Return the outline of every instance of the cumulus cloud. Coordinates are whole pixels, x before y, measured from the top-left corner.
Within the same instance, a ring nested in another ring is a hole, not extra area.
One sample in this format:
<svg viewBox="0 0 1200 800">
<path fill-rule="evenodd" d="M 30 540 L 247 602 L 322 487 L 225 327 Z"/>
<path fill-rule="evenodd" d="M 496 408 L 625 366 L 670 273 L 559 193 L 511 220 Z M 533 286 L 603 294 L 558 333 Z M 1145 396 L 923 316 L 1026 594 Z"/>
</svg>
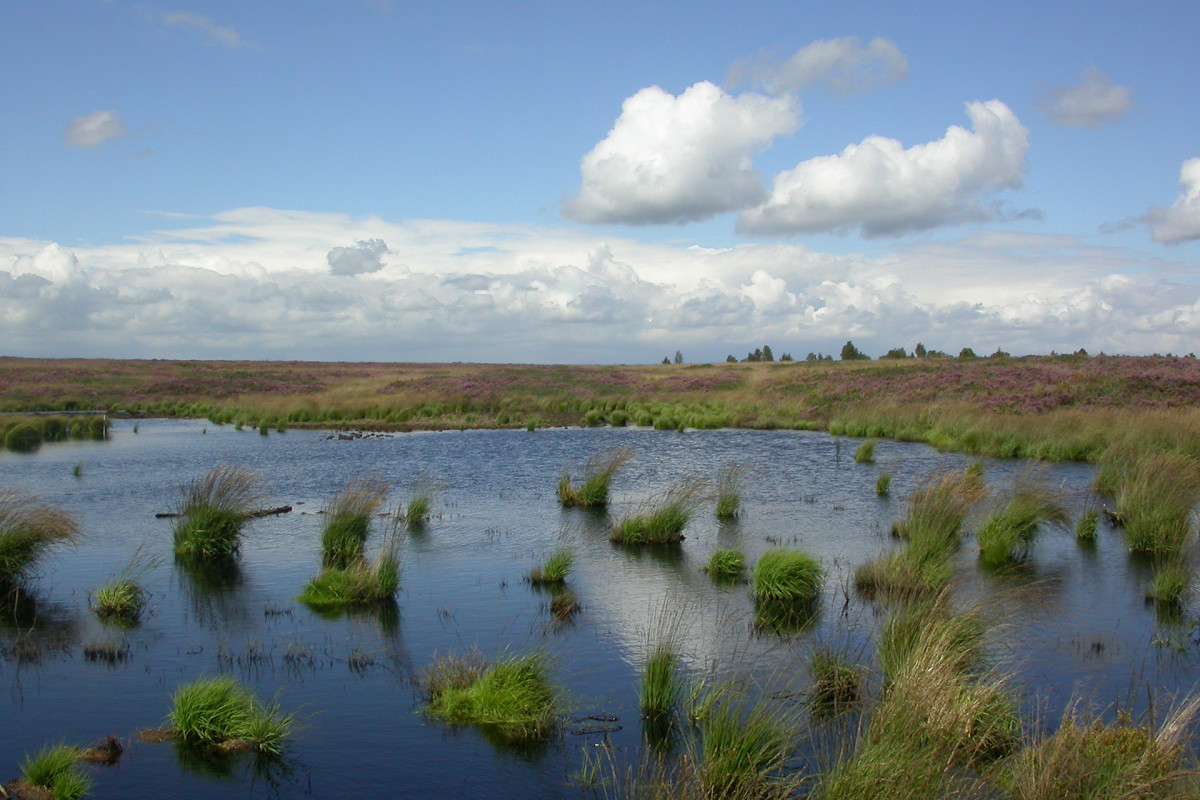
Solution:
<svg viewBox="0 0 1200 800">
<path fill-rule="evenodd" d="M 382 239 L 372 239 L 364 241 L 359 241 L 352 247 L 336 247 L 331 249 L 326 257 L 332 275 L 355 275 L 378 272 L 385 266 L 383 257 L 390 252 Z"/>
<path fill-rule="evenodd" d="M 244 47 L 245 43 L 236 29 L 230 26 L 219 25 L 206 16 L 192 12 L 176 11 L 162 14 L 161 20 L 163 24 L 169 27 L 183 27 L 199 32 L 208 43 L 231 48 Z"/>
<path fill-rule="evenodd" d="M 1169 208 L 1152 208 L 1141 220 L 1149 225 L 1152 237 L 1158 242 L 1171 245 L 1200 239 L 1200 157 L 1185 160 L 1181 166 L 1179 182 L 1184 191 Z"/>
<path fill-rule="evenodd" d="M 581 192 L 564 203 L 564 211 L 571 219 L 591 223 L 673 223 L 700 220 L 757 204 L 767 195 L 761 177 L 752 165 L 752 155 L 777 136 L 793 132 L 799 124 L 800 104 L 791 97 L 773 98 L 751 92 L 735 97 L 709 82 L 696 83 L 677 97 L 657 87 L 645 88 L 623 102 L 622 112 L 607 136 L 581 160 Z"/>
<path fill-rule="evenodd" d="M 116 110 L 104 110 L 73 118 L 64 133 L 64 140 L 72 146 L 85 149 L 93 148 L 108 140 L 125 137 L 127 132 Z"/>
<path fill-rule="evenodd" d="M 1001 213 L 998 206 L 981 201 L 995 191 L 1020 186 L 1028 144 L 1028 131 L 1004 103 L 993 100 L 965 104 L 973 130 L 951 125 L 942 139 L 905 149 L 897 140 L 874 135 L 844 149 L 841 154 L 814 158 L 776 176 L 767 202 L 740 215 L 738 229 L 744 232 L 779 235 L 809 232 L 845 232 L 859 227 L 865 236 L 890 236 L 968 221 L 992 219 Z"/>
<path fill-rule="evenodd" d="M 1054 123 L 1065 126 L 1083 127 L 1093 129 L 1098 128 L 1105 123 L 1122 117 L 1133 108 L 1133 97 L 1130 89 L 1115 84 L 1099 70 L 1094 68 L 1085 71 L 1079 83 L 1071 86 L 1054 88 L 1049 96 L 1038 105 L 1048 115 Z"/>
<path fill-rule="evenodd" d="M 756 79 L 773 92 L 778 93 L 800 91 L 819 84 L 838 94 L 851 94 L 903 80 L 908 77 L 908 61 L 902 51 L 892 42 L 880 37 L 873 38 L 864 48 L 857 37 L 844 37 L 828 40 L 817 40 L 799 50 L 780 66 L 759 66 L 735 65 L 735 73 L 750 70 Z"/>
</svg>

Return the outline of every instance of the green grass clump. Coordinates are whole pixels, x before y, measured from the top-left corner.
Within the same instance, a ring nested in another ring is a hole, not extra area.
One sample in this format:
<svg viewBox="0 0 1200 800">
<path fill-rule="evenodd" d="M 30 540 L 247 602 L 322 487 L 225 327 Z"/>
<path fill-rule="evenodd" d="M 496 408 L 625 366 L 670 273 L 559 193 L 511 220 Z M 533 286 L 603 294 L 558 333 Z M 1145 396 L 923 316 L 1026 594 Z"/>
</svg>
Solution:
<svg viewBox="0 0 1200 800">
<path fill-rule="evenodd" d="M 758 603 L 777 604 L 811 603 L 820 596 L 824 573 L 818 562 L 807 554 L 797 550 L 773 549 L 763 554 L 755 565 L 752 582 L 752 593 Z"/>
<path fill-rule="evenodd" d="M 527 576 L 531 584 L 539 585 L 562 584 L 572 569 L 574 560 L 573 553 L 566 549 L 559 549 L 544 562 L 533 567 Z"/>
<path fill-rule="evenodd" d="M 854 459 L 856 463 L 874 463 L 874 452 L 877 442 L 872 439 L 864 442 L 857 447 L 854 454 Z"/>
<path fill-rule="evenodd" d="M 620 447 L 603 454 L 593 456 L 586 461 L 582 483 L 574 485 L 568 472 L 564 472 L 557 487 L 557 493 L 560 503 L 566 507 L 601 508 L 607 505 L 609 498 L 610 484 L 616 473 L 633 458 L 634 452 L 631 448 Z"/>
<path fill-rule="evenodd" d="M 879 474 L 876 481 L 876 494 L 881 497 L 885 497 L 890 494 L 892 479 L 892 474 L 889 470 Z"/>
<path fill-rule="evenodd" d="M 1080 517 L 1075 527 L 1075 536 L 1077 541 L 1081 543 L 1091 543 L 1096 541 L 1099 519 L 1099 509 L 1089 509 Z"/>
<path fill-rule="evenodd" d="M 63 744 L 44 746 L 36 756 L 25 758 L 22 767 L 22 774 L 25 781 L 43 792 L 47 793 L 55 800 L 77 800 L 85 796 L 91 789 L 92 781 L 83 770 L 80 761 L 81 751 L 77 748 Z"/>
<path fill-rule="evenodd" d="M 491 664 L 474 652 L 467 656 L 441 656 L 421 674 L 420 683 L 429 697 L 427 713 L 453 724 L 474 724 L 499 735 L 503 740 L 514 743 L 545 741 L 559 728 L 558 693 L 549 679 L 547 660 L 540 654 L 507 657 Z"/>
<path fill-rule="evenodd" d="M 740 550 L 733 548 L 719 548 L 711 554 L 707 563 L 703 569 L 715 580 L 730 581 L 736 581 L 742 578 L 746 569 L 746 559 Z"/>
<path fill-rule="evenodd" d="M 37 450 L 43 442 L 42 433 L 32 425 L 23 423 L 14 426 L 7 431 L 3 441 L 5 448 L 13 452 L 28 453 Z"/>
<path fill-rule="evenodd" d="M 578 598 L 573 591 L 567 589 L 555 593 L 551 599 L 550 610 L 553 617 L 559 622 L 565 622 L 571 619 L 581 608 Z"/>
<path fill-rule="evenodd" d="M 1125 470 L 1117 500 L 1117 509 L 1123 520 L 1126 537 L 1131 551 L 1167 556 L 1180 553 L 1194 533 L 1192 514 L 1200 497 L 1200 463 L 1188 456 L 1172 453 L 1149 452 L 1137 456 Z"/>
<path fill-rule="evenodd" d="M 346 567 L 362 558 L 373 514 L 385 498 L 388 491 L 388 485 L 377 477 L 365 476 L 350 482 L 327 501 L 322 512 L 325 516 L 322 541 L 323 564 L 332 567 Z"/>
<path fill-rule="evenodd" d="M 645 667 L 639 687 L 639 701 L 642 715 L 649 718 L 670 716 L 676 707 L 683 693 L 684 685 L 680 672 L 680 658 L 673 642 L 663 641 L 654 647 L 647 658 Z"/>
<path fill-rule="evenodd" d="M 1147 598 L 1161 604 L 1177 606 L 1181 603 L 1191 583 L 1191 573 L 1186 562 L 1178 558 L 1171 558 L 1156 564 L 1151 586 L 1147 592 Z"/>
<path fill-rule="evenodd" d="M 219 466 L 183 485 L 177 509 L 178 519 L 174 529 L 174 553 L 182 559 L 201 562 L 227 560 L 233 558 L 239 550 L 242 531 L 261 496 L 258 479 L 254 473 L 233 466 Z"/>
<path fill-rule="evenodd" d="M 747 712 L 743 700 L 727 694 L 717 701 L 701 721 L 701 742 L 699 774 L 702 792 L 699 796 L 714 798 L 781 798 L 791 796 L 791 790 L 795 788 L 784 774 L 784 768 L 791 754 L 796 728 L 794 723 L 764 701 L 759 701 Z"/>
<path fill-rule="evenodd" d="M 402 514 L 398 514 L 409 529 L 416 529 L 421 527 L 429 520 L 436 500 L 441 491 L 441 486 L 438 481 L 428 476 L 420 476 L 413 482 Z"/>
<path fill-rule="evenodd" d="M 676 543 L 683 539 L 682 531 L 707 493 L 707 486 L 701 479 L 688 478 L 673 484 L 662 497 L 647 500 L 631 513 L 618 519 L 614 524 L 610 534 L 611 542 L 634 545 Z"/>
<path fill-rule="evenodd" d="M 145 590 L 135 581 L 125 578 L 118 578 L 104 585 L 95 591 L 90 608 L 101 618 L 132 623 L 138 621 L 145 607 L 147 600 Z"/>
<path fill-rule="evenodd" d="M 343 567 L 325 567 L 316 577 L 312 579 L 296 599 L 316 610 L 323 610 L 385 603 L 392 600 L 400 585 L 400 557 L 396 546 L 387 544 L 373 563 L 361 558 Z"/>
<path fill-rule="evenodd" d="M 241 742 L 258 751 L 270 754 L 280 754 L 284 739 L 290 734 L 293 721 L 291 715 L 280 715 L 278 705 L 263 706 L 249 690 L 228 675 L 213 678 L 200 679 L 177 689 L 172 698 L 172 710 L 168 716 L 168 722 L 178 738 L 192 744 L 221 745 L 231 742 Z"/>
<path fill-rule="evenodd" d="M 1159 731 L 1126 723 L 1105 724 L 1098 720 L 1086 724 L 1071 716 L 1065 718 L 1056 732 L 1043 740 L 1025 747 L 1005 765 L 997 782 L 1007 791 L 1007 795 L 1022 800 L 1118 800 L 1124 798 L 1171 800 L 1200 796 L 1200 782 L 1195 771 L 1186 764 L 1180 738 L 1182 715 L 1194 714 L 1195 701 L 1181 707 Z"/>
<path fill-rule="evenodd" d="M 25 578 L 31 567 L 55 544 L 76 542 L 79 536 L 78 525 L 71 516 L 19 491 L 0 488 L 0 588 L 11 588 Z"/>
<path fill-rule="evenodd" d="M 987 566 L 998 567 L 1022 558 L 1028 550 L 1040 526 L 1048 524 L 1064 528 L 1068 524 L 1069 516 L 1058 492 L 1052 488 L 1037 485 L 1035 474 L 1022 477 L 1006 495 L 997 499 L 996 506 L 976 532 L 980 553 L 980 561 Z"/>
<path fill-rule="evenodd" d="M 858 703 L 862 696 L 862 685 L 867 673 L 866 668 L 851 663 L 839 653 L 824 646 L 813 651 L 808 662 L 808 670 L 812 683 L 809 702 L 814 714 L 821 716 L 839 713 Z"/>
<path fill-rule="evenodd" d="M 716 504 L 715 513 L 717 518 L 723 520 L 735 518 L 739 514 L 741 507 L 744 480 L 749 469 L 746 465 L 731 463 L 722 466 L 718 471 L 716 482 Z"/>
</svg>

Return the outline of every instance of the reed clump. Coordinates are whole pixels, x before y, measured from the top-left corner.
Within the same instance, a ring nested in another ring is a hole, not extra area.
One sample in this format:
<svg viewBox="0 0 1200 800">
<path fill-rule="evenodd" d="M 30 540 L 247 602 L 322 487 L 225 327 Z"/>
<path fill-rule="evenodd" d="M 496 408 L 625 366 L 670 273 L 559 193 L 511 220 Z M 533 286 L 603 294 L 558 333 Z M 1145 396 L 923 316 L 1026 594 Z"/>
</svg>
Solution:
<svg viewBox="0 0 1200 800">
<path fill-rule="evenodd" d="M 755 566 L 752 583 L 752 592 L 757 602 L 764 604 L 790 604 L 814 602 L 820 595 L 824 573 L 818 561 L 800 550 L 774 549 L 766 552 L 761 556 Z"/>
<path fill-rule="evenodd" d="M 159 557 L 148 555 L 143 547 L 139 546 L 124 568 L 108 582 L 95 591 L 91 598 L 91 610 L 103 620 L 111 621 L 121 625 L 135 625 L 140 619 L 149 601 L 149 594 L 140 583 L 141 577 L 160 562 Z"/>
<path fill-rule="evenodd" d="M 737 463 L 729 463 L 721 467 L 718 471 L 715 484 L 716 498 L 715 516 L 719 519 L 726 520 L 736 518 L 741 511 L 745 480 L 750 468 L 746 465 Z"/>
<path fill-rule="evenodd" d="M 889 470 L 881 473 L 877 476 L 876 483 L 876 494 L 881 497 L 885 497 L 890 494 L 893 475 Z"/>
<path fill-rule="evenodd" d="M 353 480 L 327 500 L 323 508 L 324 524 L 321 543 L 324 565 L 332 567 L 345 567 L 362 559 L 373 515 L 386 498 L 389 488 L 386 482 L 375 476 L 364 476 Z"/>
<path fill-rule="evenodd" d="M 410 530 L 419 529 L 427 523 L 432 513 L 435 502 L 442 490 L 442 483 L 429 475 L 420 475 L 412 484 L 404 508 L 403 513 L 399 515 Z"/>
<path fill-rule="evenodd" d="M 714 703 L 700 724 L 702 744 L 700 749 L 699 768 L 701 796 L 715 798 L 782 798 L 791 796 L 795 788 L 794 779 L 786 775 L 784 769 L 792 753 L 797 727 L 796 722 L 764 700 L 759 700 L 747 710 L 745 700 L 727 693 Z"/>
<path fill-rule="evenodd" d="M 1178 557 L 1172 557 L 1162 560 L 1156 564 L 1151 584 L 1146 594 L 1147 598 L 1163 605 L 1174 606 L 1180 606 L 1190 586 L 1192 575 L 1186 560 Z"/>
<path fill-rule="evenodd" d="M 563 584 L 572 570 L 574 562 L 574 555 L 570 550 L 564 548 L 556 551 L 544 562 L 533 567 L 526 577 L 535 586 Z"/>
<path fill-rule="evenodd" d="M 565 471 L 560 478 L 557 488 L 559 502 L 565 507 L 602 508 L 608 505 L 611 481 L 614 477 L 634 456 L 634 451 L 627 447 L 619 447 L 602 454 L 591 456 L 586 463 L 582 481 L 578 484 L 573 483 L 569 473 Z"/>
<path fill-rule="evenodd" d="M 32 496 L 16 490 L 0 488 L 0 589 L 11 589 L 27 577 L 30 570 L 54 545 L 77 542 L 81 532 L 73 517 L 44 503 Z"/>
<path fill-rule="evenodd" d="M 744 554 L 738 548 L 719 548 L 713 552 L 703 570 L 707 572 L 712 579 L 719 581 L 732 582 L 741 580 L 745 575 L 747 564 Z"/>
<path fill-rule="evenodd" d="M 60 743 L 44 746 L 34 757 L 26 756 L 21 769 L 24 782 L 37 791 L 55 800 L 80 800 L 91 790 L 92 782 L 81 765 L 81 751 L 75 747 Z M 19 786 L 16 796 L 40 796 L 22 792 Z"/>
<path fill-rule="evenodd" d="M 708 485 L 703 479 L 687 478 L 673 484 L 662 496 L 644 501 L 631 513 L 620 518 L 613 524 L 609 539 L 616 543 L 636 545 L 677 543 L 684 538 L 682 532 L 700 504 L 704 502 L 708 494 Z"/>
<path fill-rule="evenodd" d="M 672 641 L 666 640 L 657 643 L 648 655 L 638 691 L 640 708 L 643 716 L 649 718 L 668 718 L 676 708 L 685 688 L 681 673 L 680 659 L 676 644 Z"/>
<path fill-rule="evenodd" d="M 855 463 L 874 463 L 874 453 L 877 441 L 873 439 L 869 439 L 858 446 L 855 451 L 854 456 Z"/>
<path fill-rule="evenodd" d="M 819 647 L 813 651 L 808 661 L 808 671 L 812 684 L 809 697 L 809 704 L 814 715 L 821 716 L 835 715 L 856 705 L 862 698 L 864 682 L 868 669 L 850 661 L 842 654 L 828 647 Z"/>
<path fill-rule="evenodd" d="M 993 508 L 976 532 L 981 562 L 987 566 L 998 567 L 1023 558 L 1032 544 L 1038 530 L 1043 526 L 1065 528 L 1069 523 L 1069 514 L 1059 491 L 1040 482 L 1041 471 L 1034 471 L 1018 478 L 1012 487 L 994 499 Z"/>
<path fill-rule="evenodd" d="M 1099 510 L 1094 508 L 1088 510 L 1083 513 L 1077 522 L 1075 528 L 1075 536 L 1077 541 L 1081 543 L 1092 543 L 1096 541 L 1100 514 Z"/>
<path fill-rule="evenodd" d="M 326 567 L 306 585 L 297 600 L 318 611 L 352 607 L 370 606 L 391 602 L 400 586 L 401 562 L 398 543 L 393 539 L 386 543 L 373 561 L 362 556 L 344 566 Z"/>
<path fill-rule="evenodd" d="M 559 729 L 559 694 L 549 678 L 549 667 L 546 658 L 538 653 L 521 656 L 509 656 L 491 663 L 474 651 L 466 656 L 441 655 L 421 673 L 419 683 L 430 699 L 425 712 L 452 724 L 472 724 L 499 735 L 502 740 L 515 743 L 545 741 Z"/>
<path fill-rule="evenodd" d="M 262 497 L 258 475 L 238 466 L 219 466 L 183 485 L 177 509 L 178 520 L 174 528 L 174 549 L 177 556 L 186 560 L 201 562 L 232 559 L 238 553 L 243 528 Z"/>
<path fill-rule="evenodd" d="M 212 678 L 203 678 L 178 688 L 172 698 L 172 709 L 167 719 L 176 736 L 182 741 L 193 744 L 229 747 L 242 747 L 273 755 L 281 753 L 284 740 L 290 735 L 293 724 L 292 715 L 281 715 L 277 704 L 264 705 L 247 689 L 230 676 L 220 676 Z"/>
<path fill-rule="evenodd" d="M 1131 551 L 1166 556 L 1179 554 L 1194 534 L 1193 512 L 1200 497 L 1200 463 L 1195 458 L 1175 453 L 1147 452 L 1136 456 L 1124 471 L 1117 499 L 1117 510 L 1123 521 L 1126 538 Z"/>
</svg>

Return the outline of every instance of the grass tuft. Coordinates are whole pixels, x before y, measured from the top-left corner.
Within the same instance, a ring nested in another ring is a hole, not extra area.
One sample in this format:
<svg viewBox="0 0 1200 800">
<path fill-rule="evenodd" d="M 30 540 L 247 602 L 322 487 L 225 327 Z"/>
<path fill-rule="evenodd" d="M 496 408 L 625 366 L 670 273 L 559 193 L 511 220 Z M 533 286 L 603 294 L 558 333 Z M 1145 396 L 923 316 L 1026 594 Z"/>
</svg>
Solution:
<svg viewBox="0 0 1200 800">
<path fill-rule="evenodd" d="M 148 592 L 140 585 L 140 578 L 149 570 L 157 566 L 160 561 L 159 557 L 147 555 L 143 547 L 139 546 L 125 567 L 111 580 L 96 590 L 91 599 L 91 609 L 100 619 L 126 625 L 132 625 L 138 622 L 148 602 Z"/>
<path fill-rule="evenodd" d="M 78 540 L 79 530 L 76 521 L 69 515 L 41 502 L 32 496 L 10 489 L 0 489 L 0 587 L 11 587 L 19 583 L 38 560 L 53 546 L 60 543 L 73 543 Z"/>
<path fill-rule="evenodd" d="M 874 451 L 877 443 L 876 440 L 869 439 L 858 446 L 854 454 L 854 459 L 856 463 L 874 463 Z"/>
<path fill-rule="evenodd" d="M 1179 554 L 1193 535 L 1193 512 L 1200 497 L 1200 464 L 1193 458 L 1179 454 L 1149 452 L 1136 456 L 1123 473 L 1117 501 L 1117 510 L 1124 522 L 1125 533 L 1131 551 L 1166 556 Z"/>
<path fill-rule="evenodd" d="M 422 475 L 413 482 L 401 517 L 404 523 L 410 530 L 420 528 L 427 523 L 432 513 L 434 504 L 442 488 L 440 482 L 430 476 Z"/>
<path fill-rule="evenodd" d="M 707 482 L 697 478 L 688 478 L 674 483 L 660 498 L 653 498 L 643 502 L 631 513 L 619 518 L 614 524 L 610 534 L 611 542 L 634 545 L 675 543 L 684 539 L 682 532 L 697 508 L 705 499 L 708 493 Z"/>
<path fill-rule="evenodd" d="M 824 573 L 818 562 L 807 554 L 797 550 L 773 549 L 764 553 L 756 563 L 753 575 L 752 592 L 757 602 L 771 604 L 809 603 L 815 601 L 820 595 Z"/>
<path fill-rule="evenodd" d="M 399 548 L 394 539 L 384 545 L 383 549 L 372 563 L 360 556 L 356 561 L 341 567 L 326 567 L 309 583 L 296 599 L 315 610 L 327 610 L 358 606 L 367 606 L 391 602 L 400 585 L 400 559 Z"/>
<path fill-rule="evenodd" d="M 1155 565 L 1155 570 L 1151 585 L 1146 594 L 1148 600 L 1153 600 L 1161 605 L 1176 606 L 1180 605 L 1191 583 L 1191 573 L 1186 562 L 1181 558 L 1170 558 L 1161 561 Z"/>
<path fill-rule="evenodd" d="M 174 548 L 177 556 L 190 561 L 218 561 L 232 559 L 239 550 L 242 530 L 261 496 L 259 481 L 256 474 L 238 467 L 219 466 L 183 485 L 177 511 L 179 518 L 174 529 Z"/>
<path fill-rule="evenodd" d="M 723 520 L 736 518 L 741 509 L 745 478 L 750 469 L 746 464 L 730 463 L 722 466 L 718 471 L 716 481 L 716 504 L 715 513 L 717 518 Z"/>
<path fill-rule="evenodd" d="M 707 572 L 712 579 L 720 581 L 736 581 L 742 579 L 746 570 L 746 559 L 740 550 L 733 548 L 719 548 L 711 554 L 707 563 L 703 570 Z"/>
<path fill-rule="evenodd" d="M 228 675 L 213 678 L 201 679 L 177 689 L 172 698 L 172 710 L 168 716 L 168 722 L 179 739 L 193 744 L 220 745 L 239 740 L 248 743 L 251 749 L 270 754 L 280 754 L 284 739 L 290 734 L 293 722 L 292 715 L 280 715 L 277 704 L 263 706 L 249 690 Z"/>
<path fill-rule="evenodd" d="M 79 800 L 91 790 L 92 782 L 83 770 L 80 761 L 81 751 L 77 748 L 61 743 L 43 747 L 35 757 L 26 756 L 22 766 L 22 775 L 28 783 L 47 793 L 55 800 Z"/>
<path fill-rule="evenodd" d="M 558 692 L 549 680 L 547 660 L 540 654 L 507 657 L 491 664 L 475 651 L 466 656 L 442 655 L 420 675 L 419 683 L 430 698 L 426 712 L 452 724 L 473 724 L 499 735 L 501 739 L 513 743 L 545 741 L 559 728 Z"/>
<path fill-rule="evenodd" d="M 886 471 L 879 474 L 876 481 L 876 494 L 881 497 L 887 497 L 890 493 L 893 475 L 890 471 Z"/>
<path fill-rule="evenodd" d="M 566 507 L 601 508 L 606 506 L 609 500 L 610 484 L 616 473 L 634 457 L 634 451 L 627 447 L 620 447 L 599 455 L 591 456 L 585 465 L 583 480 L 579 485 L 573 484 L 569 473 L 564 471 L 557 486 L 557 493 L 560 503 Z"/>
<path fill-rule="evenodd" d="M 825 647 L 814 649 L 808 661 L 808 671 L 813 684 L 809 700 L 813 714 L 819 716 L 836 715 L 857 704 L 862 696 L 862 685 L 867 673 L 867 668 L 849 662 L 842 654 Z"/>
<path fill-rule="evenodd" d="M 975 533 L 980 551 L 980 561 L 986 566 L 999 567 L 1024 558 L 1040 526 L 1047 524 L 1065 528 L 1070 520 L 1060 492 L 1050 487 L 1039 485 L 1037 481 L 1038 470 L 1020 477 L 1011 489 L 994 501 L 995 507 Z"/>
<path fill-rule="evenodd" d="M 1099 520 L 1099 509 L 1089 509 L 1080 517 L 1075 527 L 1075 537 L 1078 542 L 1083 543 L 1094 543 L 1097 537 L 1098 524 Z"/>
<path fill-rule="evenodd" d="M 791 754 L 795 725 L 764 701 L 759 701 L 746 711 L 745 700 L 726 694 L 712 706 L 701 722 L 702 745 L 699 771 L 705 798 L 769 798 L 790 796 L 790 786 L 782 774 Z"/>
<path fill-rule="evenodd" d="M 349 483 L 326 502 L 322 512 L 325 516 L 322 538 L 323 563 L 327 566 L 344 568 L 362 559 L 372 517 L 376 510 L 386 497 L 389 486 L 376 476 L 363 476 Z"/>
<path fill-rule="evenodd" d="M 562 584 L 570 573 L 572 569 L 574 560 L 573 553 L 567 549 L 559 549 L 554 553 L 543 563 L 533 567 L 526 577 L 534 586 L 545 585 Z"/>
</svg>

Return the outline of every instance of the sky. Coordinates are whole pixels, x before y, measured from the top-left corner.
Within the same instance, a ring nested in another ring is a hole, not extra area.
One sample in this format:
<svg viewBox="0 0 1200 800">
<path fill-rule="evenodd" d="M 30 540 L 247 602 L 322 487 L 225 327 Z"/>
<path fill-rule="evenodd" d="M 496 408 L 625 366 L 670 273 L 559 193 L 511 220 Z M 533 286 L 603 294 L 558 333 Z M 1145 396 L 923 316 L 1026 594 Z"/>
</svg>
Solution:
<svg viewBox="0 0 1200 800">
<path fill-rule="evenodd" d="M 412 2 L 397 0 L 296 0 L 274 3 L 113 0 L 0 0 L 0 356 L 596 363 L 649 363 L 681 352 L 686 363 L 720 361 L 768 345 L 777 354 L 839 353 L 846 340 L 873 357 L 897 347 L 991 352 L 1187 353 L 1200 350 L 1200 10 L 1197 0 L 1040 2 Z"/>
</svg>

